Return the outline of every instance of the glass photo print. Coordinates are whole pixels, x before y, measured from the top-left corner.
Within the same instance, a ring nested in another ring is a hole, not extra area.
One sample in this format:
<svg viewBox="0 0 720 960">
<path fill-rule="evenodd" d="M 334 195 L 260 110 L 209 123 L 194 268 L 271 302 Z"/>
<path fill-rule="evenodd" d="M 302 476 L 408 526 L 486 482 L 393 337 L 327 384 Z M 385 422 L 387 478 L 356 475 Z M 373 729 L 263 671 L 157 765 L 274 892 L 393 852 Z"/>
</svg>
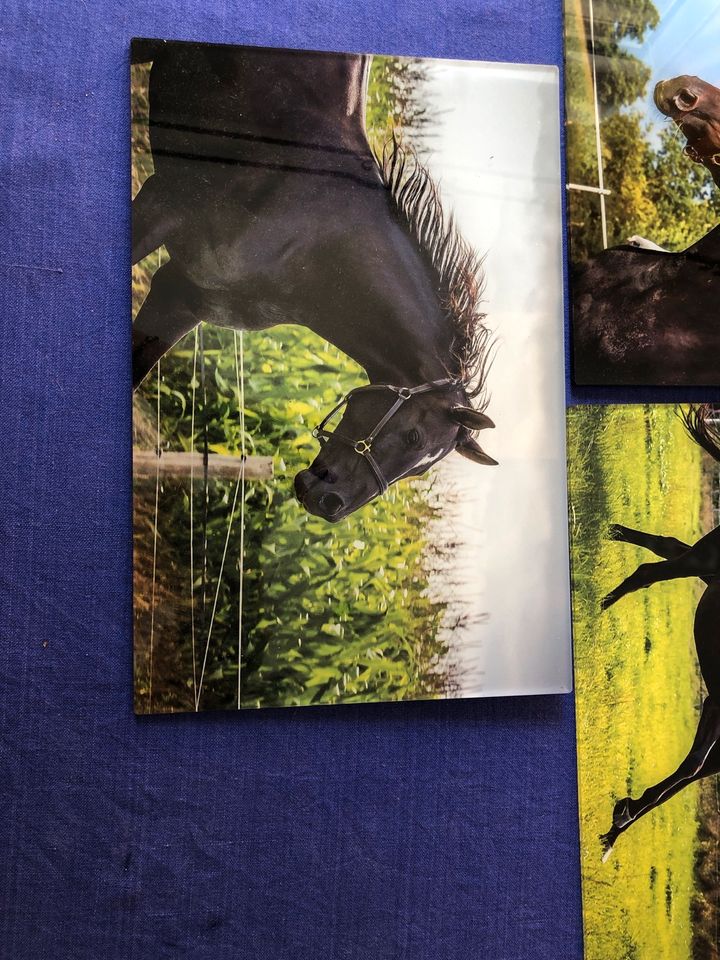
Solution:
<svg viewBox="0 0 720 960">
<path fill-rule="evenodd" d="M 720 384 L 720 327 L 717 322 L 720 285 L 720 69 L 717 52 L 720 35 L 720 9 L 714 0 L 565 0 L 567 160 L 573 371 L 574 381 L 581 385 L 655 385 L 710 386 Z"/>
<path fill-rule="evenodd" d="M 707 404 L 680 407 L 657 405 L 576 406 L 569 411 L 568 440 L 578 765 L 585 957 L 590 960 L 611 958 L 705 960 L 717 957 L 720 901 L 718 779 L 720 755 L 720 408 Z"/>
<path fill-rule="evenodd" d="M 564 422 L 558 76 L 554 68 L 137 40 L 132 45 L 135 708 L 142 713 L 567 691 L 571 684 Z"/>
</svg>

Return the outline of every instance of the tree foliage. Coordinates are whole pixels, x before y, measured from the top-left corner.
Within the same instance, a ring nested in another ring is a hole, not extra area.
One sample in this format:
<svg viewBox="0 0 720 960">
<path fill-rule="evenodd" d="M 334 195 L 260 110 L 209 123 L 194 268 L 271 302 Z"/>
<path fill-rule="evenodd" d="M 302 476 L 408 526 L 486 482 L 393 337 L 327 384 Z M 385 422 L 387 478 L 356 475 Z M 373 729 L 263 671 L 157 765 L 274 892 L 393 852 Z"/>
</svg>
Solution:
<svg viewBox="0 0 720 960">
<path fill-rule="evenodd" d="M 630 51 L 625 44 L 629 41 L 643 42 L 647 34 L 659 24 L 659 14 L 651 0 L 625 0 L 621 3 L 616 0 L 597 0 L 594 4 L 593 31 L 598 98 L 601 109 L 606 112 L 628 105 L 644 95 L 651 73 L 649 67 Z M 590 52 L 590 32 L 586 20 L 583 27 L 586 55 Z"/>
</svg>

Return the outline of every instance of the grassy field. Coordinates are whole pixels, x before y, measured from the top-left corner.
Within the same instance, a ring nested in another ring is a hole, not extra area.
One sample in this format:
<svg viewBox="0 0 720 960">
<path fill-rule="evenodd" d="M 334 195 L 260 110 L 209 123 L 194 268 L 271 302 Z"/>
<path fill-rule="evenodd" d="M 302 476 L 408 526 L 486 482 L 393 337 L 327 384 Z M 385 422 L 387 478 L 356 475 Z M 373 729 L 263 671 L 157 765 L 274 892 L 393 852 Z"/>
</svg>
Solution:
<svg viewBox="0 0 720 960">
<path fill-rule="evenodd" d="M 673 771 L 690 748 L 702 694 L 691 629 L 699 586 L 690 580 L 663 583 L 626 597 L 604 614 L 598 609 L 601 597 L 651 555 L 637 547 L 607 540 L 608 526 L 614 522 L 691 541 L 701 533 L 702 465 L 700 449 L 687 437 L 671 405 L 648 407 L 577 407 L 569 410 L 568 451 L 571 510 L 575 663 L 586 960 L 680 960 L 692 956 L 698 787 L 690 787 L 637 823 L 619 839 L 608 863 L 602 864 L 598 835 L 609 829 L 614 801 L 628 794 L 635 796 Z"/>
</svg>

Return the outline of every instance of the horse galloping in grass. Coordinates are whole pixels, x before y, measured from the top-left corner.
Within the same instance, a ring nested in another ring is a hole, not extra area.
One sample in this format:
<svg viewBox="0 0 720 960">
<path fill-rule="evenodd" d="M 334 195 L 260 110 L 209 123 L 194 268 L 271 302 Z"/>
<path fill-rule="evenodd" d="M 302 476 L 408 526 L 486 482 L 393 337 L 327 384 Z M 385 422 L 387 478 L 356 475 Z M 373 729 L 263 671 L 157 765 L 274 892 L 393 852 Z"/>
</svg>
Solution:
<svg viewBox="0 0 720 960">
<path fill-rule="evenodd" d="M 332 522 L 344 518 L 404 477 L 421 475 L 453 450 L 482 465 L 495 463 L 474 438 L 477 431 L 494 425 L 486 413 L 486 379 L 491 340 L 481 309 L 481 263 L 443 211 L 436 185 L 412 152 L 393 140 L 381 157 L 372 152 L 365 129 L 365 102 L 370 59 L 362 56 L 154 41 L 133 41 L 133 60 L 152 63 L 149 84 L 149 129 L 154 170 L 133 203 L 133 263 L 164 245 L 170 258 L 153 276 L 151 289 L 136 318 L 133 335 L 133 379 L 137 386 L 161 356 L 202 320 L 233 329 L 261 330 L 283 323 L 304 324 L 364 367 L 370 383 L 349 392 L 331 412 L 341 415 L 334 431 L 327 416 L 314 432 L 322 448 L 313 463 L 295 477 L 295 495 L 307 510 Z"/>
<path fill-rule="evenodd" d="M 600 837 L 603 849 L 603 862 L 608 858 L 618 837 L 642 817 L 669 799 L 689 784 L 705 777 L 720 773 L 720 527 L 716 527 L 692 546 L 673 537 L 652 535 L 617 524 L 610 529 L 611 539 L 644 547 L 663 559 L 659 562 L 644 563 L 601 601 L 602 608 L 606 609 L 627 594 L 661 581 L 686 577 L 698 577 L 707 584 L 696 610 L 694 622 L 694 638 L 701 672 L 707 691 L 695 737 L 687 756 L 670 776 L 645 790 L 639 798 L 624 797 L 614 806 L 611 829 Z M 689 410 L 683 417 L 689 433 L 714 459 L 720 462 L 720 434 L 710 422 L 710 407 L 703 405 Z"/>
<path fill-rule="evenodd" d="M 578 384 L 655 385 L 714 385 L 720 382 L 720 325 L 717 318 L 720 299 L 720 227 L 716 227 L 684 251 L 672 253 L 639 238 L 603 251 L 574 268 L 572 282 L 574 378 Z M 710 172 L 716 184 L 720 185 L 720 90 L 696 77 L 683 76 L 657 83 L 653 98 L 658 109 L 675 122 L 687 141 L 685 152 L 693 161 L 703 164 Z"/>
</svg>

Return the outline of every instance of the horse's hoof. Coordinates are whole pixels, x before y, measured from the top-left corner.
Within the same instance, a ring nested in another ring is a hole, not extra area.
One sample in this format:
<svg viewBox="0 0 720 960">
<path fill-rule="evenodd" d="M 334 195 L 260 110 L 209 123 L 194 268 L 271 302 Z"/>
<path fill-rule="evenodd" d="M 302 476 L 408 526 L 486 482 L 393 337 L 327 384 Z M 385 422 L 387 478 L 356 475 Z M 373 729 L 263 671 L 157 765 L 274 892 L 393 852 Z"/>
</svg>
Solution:
<svg viewBox="0 0 720 960">
<path fill-rule="evenodd" d="M 618 833 L 613 827 L 607 834 L 601 834 L 599 837 L 602 849 L 601 863 L 606 863 L 611 856 Z"/>
</svg>

